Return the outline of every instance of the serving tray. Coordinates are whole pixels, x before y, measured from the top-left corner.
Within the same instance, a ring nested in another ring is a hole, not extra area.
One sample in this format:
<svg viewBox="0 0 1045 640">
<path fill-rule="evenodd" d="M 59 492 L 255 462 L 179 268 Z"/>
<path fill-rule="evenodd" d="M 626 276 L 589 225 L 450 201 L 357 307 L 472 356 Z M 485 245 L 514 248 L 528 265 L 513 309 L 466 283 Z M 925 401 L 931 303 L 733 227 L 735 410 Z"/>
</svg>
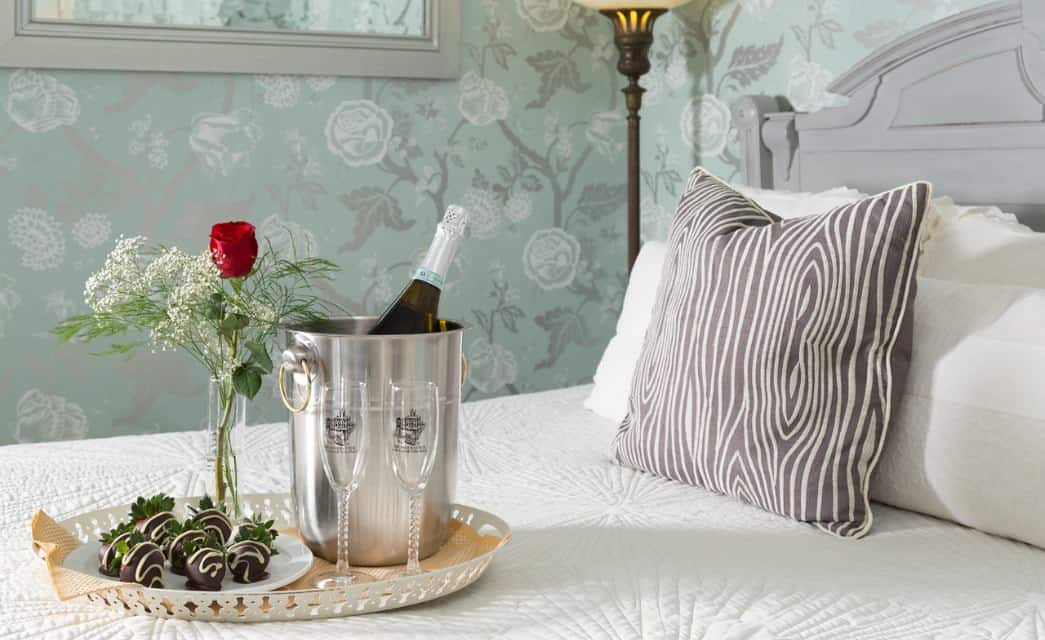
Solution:
<svg viewBox="0 0 1045 640">
<path fill-rule="evenodd" d="M 414 577 L 401 576 L 402 567 L 355 568 L 370 574 L 377 580 L 340 589 L 297 588 L 308 582 L 308 575 L 286 588 L 274 591 L 198 592 L 169 589 L 152 589 L 136 585 L 99 583 L 83 589 L 84 593 L 78 597 L 126 615 L 140 615 L 205 621 L 254 622 L 348 616 L 404 607 L 439 598 L 472 584 L 484 573 L 497 551 L 510 539 L 510 530 L 505 522 L 492 514 L 456 503 L 452 508 L 452 517 L 455 522 L 449 539 L 435 555 L 421 562 L 427 573 Z M 126 516 L 127 505 L 85 513 L 56 523 L 81 544 L 93 544 L 102 531 L 107 531 Z M 246 515 L 258 513 L 276 521 L 274 526 L 282 531 L 294 530 L 295 524 L 291 500 L 288 494 L 251 494 L 240 497 Z M 34 518 L 34 543 L 41 555 L 58 553 L 57 571 L 50 573 L 60 597 L 63 585 L 79 586 L 75 582 L 82 574 L 71 572 L 64 565 L 70 553 L 57 545 L 40 541 L 48 535 L 40 531 Z M 178 499 L 175 509 L 176 514 L 199 498 Z"/>
</svg>

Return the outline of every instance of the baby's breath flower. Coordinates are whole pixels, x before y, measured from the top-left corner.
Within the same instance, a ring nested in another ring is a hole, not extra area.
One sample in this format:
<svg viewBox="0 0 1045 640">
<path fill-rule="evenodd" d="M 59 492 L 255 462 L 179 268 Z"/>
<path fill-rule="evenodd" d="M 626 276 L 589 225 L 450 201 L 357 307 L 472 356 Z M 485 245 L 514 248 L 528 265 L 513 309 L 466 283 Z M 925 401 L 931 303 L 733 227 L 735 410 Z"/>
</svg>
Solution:
<svg viewBox="0 0 1045 640">
<path fill-rule="evenodd" d="M 271 306 L 262 302 L 252 301 L 249 305 L 249 317 L 251 317 L 266 323 L 271 323 L 275 321 L 277 317 L 275 309 Z"/>
<path fill-rule="evenodd" d="M 145 269 L 145 278 L 150 288 L 170 291 L 165 304 L 167 319 L 156 325 L 151 332 L 150 339 L 153 344 L 161 348 L 173 348 L 195 339 L 209 328 L 201 321 L 200 315 L 211 295 L 221 291 L 221 276 L 207 252 L 193 255 L 176 248 L 166 248 Z"/>
<path fill-rule="evenodd" d="M 116 247 L 109 255 L 102 270 L 89 277 L 85 286 L 85 303 L 98 313 L 109 313 L 120 304 L 128 301 L 139 295 L 145 295 L 148 286 L 142 281 L 141 251 L 146 239 L 140 235 L 128 238 L 122 236 L 117 240 Z"/>
</svg>

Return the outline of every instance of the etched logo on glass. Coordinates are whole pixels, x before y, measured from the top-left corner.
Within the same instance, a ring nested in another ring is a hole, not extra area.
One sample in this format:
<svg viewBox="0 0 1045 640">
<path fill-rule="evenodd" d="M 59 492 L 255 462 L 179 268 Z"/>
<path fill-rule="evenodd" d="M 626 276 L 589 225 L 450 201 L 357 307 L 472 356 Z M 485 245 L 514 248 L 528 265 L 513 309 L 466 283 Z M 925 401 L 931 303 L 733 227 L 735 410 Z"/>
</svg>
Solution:
<svg viewBox="0 0 1045 640">
<path fill-rule="evenodd" d="M 427 452 L 427 447 L 420 442 L 421 436 L 427 425 L 413 408 L 406 417 L 396 418 L 394 447 L 396 451 L 423 453 Z"/>
<path fill-rule="evenodd" d="M 354 419 L 343 411 L 337 411 L 334 415 L 327 418 L 325 422 L 326 436 L 328 444 L 335 447 L 346 448 L 350 452 L 356 452 L 356 446 L 349 440 L 357 425 Z"/>
</svg>

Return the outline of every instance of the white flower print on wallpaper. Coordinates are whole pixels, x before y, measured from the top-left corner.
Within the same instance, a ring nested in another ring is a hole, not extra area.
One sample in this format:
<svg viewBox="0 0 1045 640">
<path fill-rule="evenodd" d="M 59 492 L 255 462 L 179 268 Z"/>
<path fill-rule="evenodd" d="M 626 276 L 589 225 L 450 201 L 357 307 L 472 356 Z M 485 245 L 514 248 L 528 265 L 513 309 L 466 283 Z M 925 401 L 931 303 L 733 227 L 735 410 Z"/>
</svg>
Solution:
<svg viewBox="0 0 1045 640">
<path fill-rule="evenodd" d="M 569 17 L 572 6 L 572 0 L 516 0 L 519 14 L 534 31 L 545 32 L 561 30 L 565 25 Z"/>
<path fill-rule="evenodd" d="M 6 327 L 13 317 L 15 308 L 21 304 L 21 298 L 15 289 L 16 281 L 12 276 L 4 273 L 0 273 L 0 338 L 4 337 Z"/>
<path fill-rule="evenodd" d="M 501 223 L 500 207 L 497 201 L 497 197 L 492 190 L 473 187 L 466 190 L 460 197 L 461 204 L 469 213 L 467 232 L 470 238 L 478 240 L 487 240 L 497 237 Z"/>
<path fill-rule="evenodd" d="M 468 375 L 471 382 L 476 388 L 485 393 L 495 393 L 507 385 L 515 383 L 518 376 L 518 366 L 517 361 L 513 353 L 501 344 L 490 343 L 485 336 L 478 336 L 470 343 L 466 351 L 468 358 Z"/>
<path fill-rule="evenodd" d="M 393 122 L 391 115 L 383 108 L 370 100 L 345 100 L 331 113 L 326 125 L 326 136 L 328 149 L 351 167 L 358 167 L 376 164 L 382 161 L 387 153 L 392 136 Z"/>
<path fill-rule="evenodd" d="M 60 82 L 52 75 L 21 68 L 10 75 L 8 87 L 7 112 L 13 122 L 27 131 L 35 133 L 44 133 L 60 127 L 74 125 L 80 114 L 80 103 L 74 91 L 68 86 Z"/>
<path fill-rule="evenodd" d="M 259 75 L 255 77 L 255 82 L 262 91 L 264 103 L 276 109 L 288 109 L 297 105 L 301 92 L 301 81 L 298 77 L 285 75 Z"/>
<path fill-rule="evenodd" d="M 590 382 L 625 290 L 625 122 L 612 26 L 605 18 L 569 0 L 481 0 L 462 11 L 461 78 L 443 81 L 311 76 L 128 73 L 0 68 L 0 87 L 6 87 L 0 178 L 7 228 L 0 240 L 0 356 L 14 375 L 0 373 L 0 405 L 9 415 L 0 443 L 184 429 L 199 425 L 206 410 L 206 386 L 176 354 L 141 355 L 130 362 L 92 357 L 76 344 L 57 348 L 45 331 L 61 317 L 84 310 L 80 292 L 120 235 L 146 234 L 152 241 L 203 252 L 211 223 L 247 219 L 281 252 L 328 257 L 344 270 L 320 292 L 350 314 L 378 314 L 408 280 L 447 204 L 461 204 L 473 210 L 469 236 L 450 272 L 442 303 L 444 317 L 467 323 L 464 345 L 473 371 L 462 393 L 468 400 Z M 810 109 L 832 104 L 829 81 L 888 38 L 980 0 L 693 0 L 657 22 L 643 113 L 642 227 L 645 238 L 666 236 L 685 174 L 698 162 L 728 177 L 736 174 L 739 157 L 729 106 L 742 93 L 773 94 Z M 251 421 L 286 420 L 278 401 L 267 394 L 251 408 Z"/>
<path fill-rule="evenodd" d="M 200 161 L 212 172 L 225 177 L 237 169 L 249 167 L 252 155 L 262 135 L 262 130 L 255 120 L 254 113 L 247 109 L 240 109 L 227 114 L 217 113 L 200 113 L 192 122 L 188 143 Z"/>
<path fill-rule="evenodd" d="M 154 169 L 165 169 L 169 160 L 167 150 L 169 142 L 164 132 L 153 130 L 152 116 L 148 114 L 145 118 L 133 121 L 129 128 L 132 137 L 128 144 L 128 153 L 134 157 L 145 157 L 150 167 Z"/>
<path fill-rule="evenodd" d="M 624 152 L 625 148 L 624 139 L 624 115 L 616 112 L 595 113 L 585 132 L 586 139 L 599 153 L 609 158 Z"/>
<path fill-rule="evenodd" d="M 490 79 L 480 77 L 475 71 L 469 71 L 462 75 L 460 85 L 459 109 L 462 115 L 467 121 L 476 126 L 485 126 L 499 120 L 503 120 L 507 115 L 509 107 L 509 102 L 506 91 Z"/>
<path fill-rule="evenodd" d="M 33 271 L 42 271 L 56 269 L 63 264 L 66 253 L 66 241 L 59 221 L 53 216 L 38 208 L 22 207 L 8 220 L 8 233 L 11 244 L 21 251 L 21 266 Z"/>
<path fill-rule="evenodd" d="M 762 17 L 769 13 L 776 3 L 776 0 L 739 0 L 744 9 L 750 14 L 758 17 Z"/>
<path fill-rule="evenodd" d="M 575 278 L 580 260 L 581 246 L 576 238 L 560 228 L 549 228 L 536 231 L 530 238 L 523 249 L 523 259 L 524 273 L 542 289 L 547 290 L 563 288 L 569 286 Z"/>
<path fill-rule="evenodd" d="M 333 76 L 307 76 L 305 81 L 309 88 L 314 92 L 318 94 L 326 91 L 332 88 L 336 84 L 337 78 Z"/>
<path fill-rule="evenodd" d="M 525 191 L 520 191 L 510 196 L 506 201 L 504 210 L 506 218 L 513 223 L 521 223 L 528 219 L 533 213 L 533 205 L 531 196 Z"/>
<path fill-rule="evenodd" d="M 790 60 L 789 71 L 789 79 L 787 89 L 787 96 L 795 110 L 809 112 L 818 111 L 824 108 L 837 105 L 843 102 L 841 98 L 827 91 L 827 87 L 833 78 L 832 74 L 825 68 L 819 64 L 808 60 L 802 55 L 796 55 Z"/>
<path fill-rule="evenodd" d="M 107 215 L 100 213 L 86 213 L 74 223 L 71 234 L 78 245 L 86 249 L 93 249 L 99 247 L 109 239 L 111 232 L 111 224 Z"/>
<path fill-rule="evenodd" d="M 88 431 L 88 422 L 84 411 L 81 406 L 59 395 L 48 394 L 34 387 L 23 394 L 17 403 L 13 437 L 16 442 L 22 443 L 79 439 L 85 437 Z"/>
<path fill-rule="evenodd" d="M 718 156 L 724 151 L 731 132 L 731 115 L 728 106 L 713 94 L 707 94 L 688 102 L 682 111 L 680 118 L 680 126 L 683 138 L 688 145 L 701 156 Z"/>
<path fill-rule="evenodd" d="M 279 255 L 285 259 L 292 260 L 319 256 L 319 244 L 314 234 L 302 225 L 296 222 L 282 219 L 279 215 L 273 214 L 264 219 L 257 227 L 257 234 L 262 241 L 267 241 Z"/>
<path fill-rule="evenodd" d="M 565 163 L 569 160 L 573 152 L 573 138 L 571 129 L 567 124 L 562 122 L 558 115 L 553 114 L 546 117 L 544 127 L 544 142 L 548 147 L 554 160 L 559 163 Z"/>
</svg>

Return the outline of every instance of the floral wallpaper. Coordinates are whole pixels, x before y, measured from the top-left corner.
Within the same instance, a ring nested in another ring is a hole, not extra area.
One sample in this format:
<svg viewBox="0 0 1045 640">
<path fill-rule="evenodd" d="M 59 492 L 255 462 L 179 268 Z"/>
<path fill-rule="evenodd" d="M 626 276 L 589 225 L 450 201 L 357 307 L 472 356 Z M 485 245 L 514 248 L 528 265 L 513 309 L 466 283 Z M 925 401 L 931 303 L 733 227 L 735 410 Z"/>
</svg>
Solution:
<svg viewBox="0 0 1045 640">
<path fill-rule="evenodd" d="M 353 313 L 379 313 L 408 278 L 446 205 L 457 202 L 472 210 L 471 233 L 449 275 L 443 314 L 469 323 L 464 345 L 471 364 L 466 399 L 521 393 L 588 382 L 614 327 L 625 284 L 623 108 L 610 25 L 604 18 L 567 0 L 468 0 L 463 3 L 462 76 L 456 81 L 270 76 L 0 70 L 0 192 L 4 205 L 0 212 L 0 416 L 0 444 L 200 428 L 206 413 L 206 376 L 178 353 L 158 353 L 126 360 L 92 357 L 82 345 L 58 346 L 47 331 L 57 320 L 83 310 L 82 285 L 122 233 L 195 250 L 204 247 L 211 223 L 248 218 L 278 248 L 289 252 L 292 236 L 301 250 L 335 260 L 344 272 L 324 294 Z M 888 38 L 969 5 L 972 0 L 696 0 L 658 22 L 643 116 L 644 230 L 646 237 L 664 237 L 683 176 L 697 162 L 730 176 L 738 165 L 736 137 L 727 106 L 736 96 L 754 91 L 787 96 L 798 109 L 817 109 L 835 102 L 824 90 L 832 78 Z M 270 383 L 250 409 L 253 422 L 284 417 Z"/>
<path fill-rule="evenodd" d="M 470 233 L 449 275 L 442 314 L 470 325 L 464 341 L 471 372 L 464 392 L 468 399 L 587 383 L 614 325 L 625 282 L 623 116 L 609 26 L 603 18 L 570 2 L 491 1 L 463 3 L 462 75 L 455 81 L 193 74 L 161 74 L 13 69 L 0 74 L 0 192 L 3 196 L 0 266 L 0 444 L 199 428 L 206 414 L 206 374 L 178 353 L 149 354 L 128 360 L 95 357 L 82 345 L 59 346 L 47 332 L 59 319 L 84 310 L 82 286 L 122 233 L 195 251 L 205 247 L 210 224 L 220 220 L 249 219 L 276 248 L 302 250 L 334 260 L 344 271 L 323 294 L 353 313 L 379 313 L 409 278 L 447 204 L 461 203 L 473 213 Z M 252 421 L 286 418 L 271 380 L 250 409 Z"/>
</svg>

